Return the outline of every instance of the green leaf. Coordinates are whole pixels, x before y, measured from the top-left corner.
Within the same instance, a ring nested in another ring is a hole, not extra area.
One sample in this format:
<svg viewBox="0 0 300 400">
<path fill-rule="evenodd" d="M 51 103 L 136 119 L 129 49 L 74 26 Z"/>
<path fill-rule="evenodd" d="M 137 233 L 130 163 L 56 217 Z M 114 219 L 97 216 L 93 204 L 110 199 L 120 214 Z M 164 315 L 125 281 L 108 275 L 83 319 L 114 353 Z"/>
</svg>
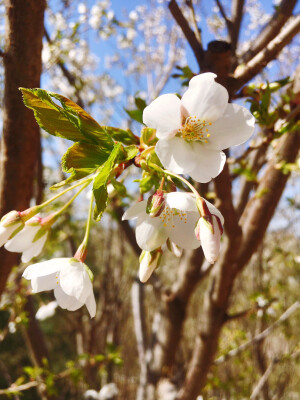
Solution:
<svg viewBox="0 0 300 400">
<path fill-rule="evenodd" d="M 108 197 L 107 190 L 106 185 L 107 187 L 107 182 L 116 162 L 121 148 L 121 144 L 117 143 L 114 148 L 106 162 L 101 166 L 97 175 L 94 180 L 93 189 L 94 197 L 95 195 L 96 206 L 94 210 L 94 218 L 98 221 L 100 220 L 105 209 L 107 205 Z"/>
<path fill-rule="evenodd" d="M 139 97 L 136 97 L 135 99 L 135 103 L 138 109 L 142 111 L 146 108 L 147 104 L 146 104 L 145 100 Z"/>
<path fill-rule="evenodd" d="M 120 182 L 115 180 L 116 179 L 112 179 L 111 182 L 114 188 L 121 197 L 127 197 L 127 190 L 124 184 Z"/>
<path fill-rule="evenodd" d="M 87 175 L 93 172 L 109 158 L 110 152 L 106 149 L 98 145 L 89 144 L 87 143 L 77 142 L 70 147 L 64 155 L 62 159 L 62 167 L 65 172 L 69 173 L 74 170 L 79 171 Z"/>
<path fill-rule="evenodd" d="M 143 124 L 143 111 L 139 109 L 135 110 L 129 110 L 125 109 L 126 113 L 128 114 L 130 118 L 142 124 Z"/>
<path fill-rule="evenodd" d="M 127 130 L 123 130 L 118 128 L 110 127 L 106 126 L 105 128 L 107 133 L 115 140 L 127 145 L 135 144 L 138 145 L 139 143 L 139 138 L 132 133 L 129 129 Z"/>
<path fill-rule="evenodd" d="M 121 162 L 125 162 L 130 160 L 136 156 L 139 150 L 138 149 L 135 145 L 129 145 L 131 146 L 123 147 L 118 160 Z"/>
<path fill-rule="evenodd" d="M 32 89 L 20 88 L 23 95 L 24 104 L 29 108 L 33 110 L 36 120 L 40 127 L 52 135 L 62 137 L 69 140 L 78 141 L 97 144 L 112 150 L 113 144 L 112 139 L 96 121 L 78 105 L 65 97 L 55 93 L 40 89 Z M 53 99 L 59 100 L 61 106 L 56 103 Z"/>
<path fill-rule="evenodd" d="M 51 190 L 56 190 L 75 181 L 83 178 L 87 176 L 89 174 L 84 171 L 77 171 L 74 169 L 70 169 L 68 172 L 72 174 L 66 179 L 51 186 L 50 189 Z"/>
</svg>

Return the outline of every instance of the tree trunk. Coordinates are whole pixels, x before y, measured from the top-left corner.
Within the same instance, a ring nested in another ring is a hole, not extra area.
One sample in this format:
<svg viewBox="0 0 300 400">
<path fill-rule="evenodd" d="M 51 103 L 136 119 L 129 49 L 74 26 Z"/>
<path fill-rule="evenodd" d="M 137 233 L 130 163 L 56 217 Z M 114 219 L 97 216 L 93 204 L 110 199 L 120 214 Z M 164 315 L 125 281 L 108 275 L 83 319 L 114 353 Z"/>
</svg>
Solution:
<svg viewBox="0 0 300 400">
<path fill-rule="evenodd" d="M 3 133 L 1 141 L 0 174 L 0 217 L 13 209 L 22 210 L 28 208 L 32 195 L 36 168 L 38 159 L 40 135 L 39 128 L 35 121 L 32 111 L 26 108 L 23 103 L 19 87 L 39 87 L 42 65 L 41 61 L 42 41 L 44 30 L 44 20 L 45 0 L 6 0 L 6 25 L 4 59 L 5 77 L 3 123 Z M 0 296 L 5 288 L 7 279 L 13 265 L 17 264 L 19 258 L 16 254 L 8 253 L 2 248 L 0 252 L 1 265 L 0 284 Z"/>
</svg>

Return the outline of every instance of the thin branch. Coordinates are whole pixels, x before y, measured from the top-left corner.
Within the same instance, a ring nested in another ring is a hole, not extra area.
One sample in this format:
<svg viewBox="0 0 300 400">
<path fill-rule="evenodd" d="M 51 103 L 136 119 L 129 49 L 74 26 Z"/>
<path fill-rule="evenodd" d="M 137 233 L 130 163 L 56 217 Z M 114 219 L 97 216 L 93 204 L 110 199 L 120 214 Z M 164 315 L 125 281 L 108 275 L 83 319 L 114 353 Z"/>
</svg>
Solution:
<svg viewBox="0 0 300 400">
<path fill-rule="evenodd" d="M 199 28 L 197 23 L 195 11 L 194 7 L 193 2 L 192 0 L 186 0 L 186 3 L 191 10 L 192 20 L 194 26 L 195 34 L 196 37 L 199 43 L 202 44 L 201 30 Z"/>
<path fill-rule="evenodd" d="M 257 38 L 251 41 L 251 46 L 249 50 L 241 57 L 242 63 L 246 63 L 250 60 L 269 44 L 279 33 L 281 29 L 292 14 L 294 8 L 298 0 L 282 0 L 279 6 L 269 22 L 268 23 L 259 34 Z"/>
<path fill-rule="evenodd" d="M 231 38 L 232 26 L 232 22 L 227 16 L 224 8 L 220 0 L 216 0 L 217 5 L 223 18 L 224 19 L 226 24 L 229 37 Z"/>
<path fill-rule="evenodd" d="M 296 34 L 300 33 L 300 14 L 295 19 L 285 27 L 276 37 L 253 58 L 243 67 L 239 66 L 234 75 L 234 77 L 236 80 L 235 85 L 235 89 L 237 90 L 256 75 L 271 61 L 276 58 L 283 48 L 292 41 Z"/>
<path fill-rule="evenodd" d="M 233 0 L 232 3 L 232 8 L 231 27 L 231 31 L 230 33 L 232 50 L 234 54 L 237 46 L 238 42 L 243 14 L 245 0 Z"/>
<path fill-rule="evenodd" d="M 250 346 L 264 339 L 276 328 L 283 322 L 289 318 L 292 314 L 300 308 L 300 301 L 297 301 L 291 305 L 276 321 L 263 331 L 252 339 L 247 342 L 236 348 L 231 350 L 227 353 L 218 358 L 214 361 L 214 365 L 219 365 L 223 363 L 232 357 L 236 356 L 245 350 Z"/>
<path fill-rule="evenodd" d="M 254 389 L 250 397 L 250 400 L 255 400 L 266 384 L 269 377 L 277 361 L 276 359 L 272 359 L 272 360 L 268 367 L 265 371 L 263 375 L 261 377 L 258 383 Z"/>
<path fill-rule="evenodd" d="M 180 27 L 192 49 L 195 57 L 198 63 L 200 70 L 203 68 L 204 56 L 204 52 L 203 48 L 201 44 L 198 40 L 194 32 L 190 27 L 188 22 L 184 16 L 176 1 L 177 0 L 171 0 L 168 6 L 170 11 L 177 23 Z"/>
</svg>

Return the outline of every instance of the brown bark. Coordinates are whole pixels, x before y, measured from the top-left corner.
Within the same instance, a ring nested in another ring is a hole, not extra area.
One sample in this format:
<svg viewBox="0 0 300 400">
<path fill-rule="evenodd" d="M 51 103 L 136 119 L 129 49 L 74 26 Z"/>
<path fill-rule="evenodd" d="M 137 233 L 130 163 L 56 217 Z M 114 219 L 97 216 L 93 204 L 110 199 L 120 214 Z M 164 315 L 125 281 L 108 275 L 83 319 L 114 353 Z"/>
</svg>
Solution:
<svg viewBox="0 0 300 400">
<path fill-rule="evenodd" d="M 38 126 L 35 121 L 32 111 L 27 109 L 23 104 L 19 87 L 40 87 L 42 38 L 44 31 L 44 20 L 45 1 L 24 0 L 6 0 L 6 28 L 4 57 L 5 79 L 3 121 L 3 133 L 1 145 L 0 208 L 0 217 L 13 209 L 22 210 L 27 208 L 32 197 L 33 183 L 38 158 L 40 134 Z M 12 266 L 18 262 L 18 256 L 0 249 L 1 266 L 0 283 L 0 294 L 2 293 Z"/>
</svg>

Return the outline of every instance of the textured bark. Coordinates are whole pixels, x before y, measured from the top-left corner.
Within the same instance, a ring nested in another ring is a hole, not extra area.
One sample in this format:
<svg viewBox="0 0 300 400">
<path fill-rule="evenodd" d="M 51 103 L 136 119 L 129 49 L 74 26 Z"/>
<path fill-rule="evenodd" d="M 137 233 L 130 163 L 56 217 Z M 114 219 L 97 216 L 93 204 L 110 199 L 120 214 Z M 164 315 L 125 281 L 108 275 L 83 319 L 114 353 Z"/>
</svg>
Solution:
<svg viewBox="0 0 300 400">
<path fill-rule="evenodd" d="M 40 134 L 38 126 L 35 121 L 32 111 L 27 109 L 23 104 L 19 87 L 40 87 L 42 38 L 44 30 L 44 18 L 45 0 L 36 0 L 6 0 L 6 28 L 4 57 L 5 79 L 3 121 L 3 132 L 1 145 L 0 208 L 0 217 L 13 209 L 22 210 L 27 208 L 32 197 L 33 183 L 38 158 Z M 14 254 L 8 253 L 0 248 L 1 269 L 0 280 L 0 294 L 2 293 L 12 266 L 17 263 L 19 257 Z"/>
</svg>

